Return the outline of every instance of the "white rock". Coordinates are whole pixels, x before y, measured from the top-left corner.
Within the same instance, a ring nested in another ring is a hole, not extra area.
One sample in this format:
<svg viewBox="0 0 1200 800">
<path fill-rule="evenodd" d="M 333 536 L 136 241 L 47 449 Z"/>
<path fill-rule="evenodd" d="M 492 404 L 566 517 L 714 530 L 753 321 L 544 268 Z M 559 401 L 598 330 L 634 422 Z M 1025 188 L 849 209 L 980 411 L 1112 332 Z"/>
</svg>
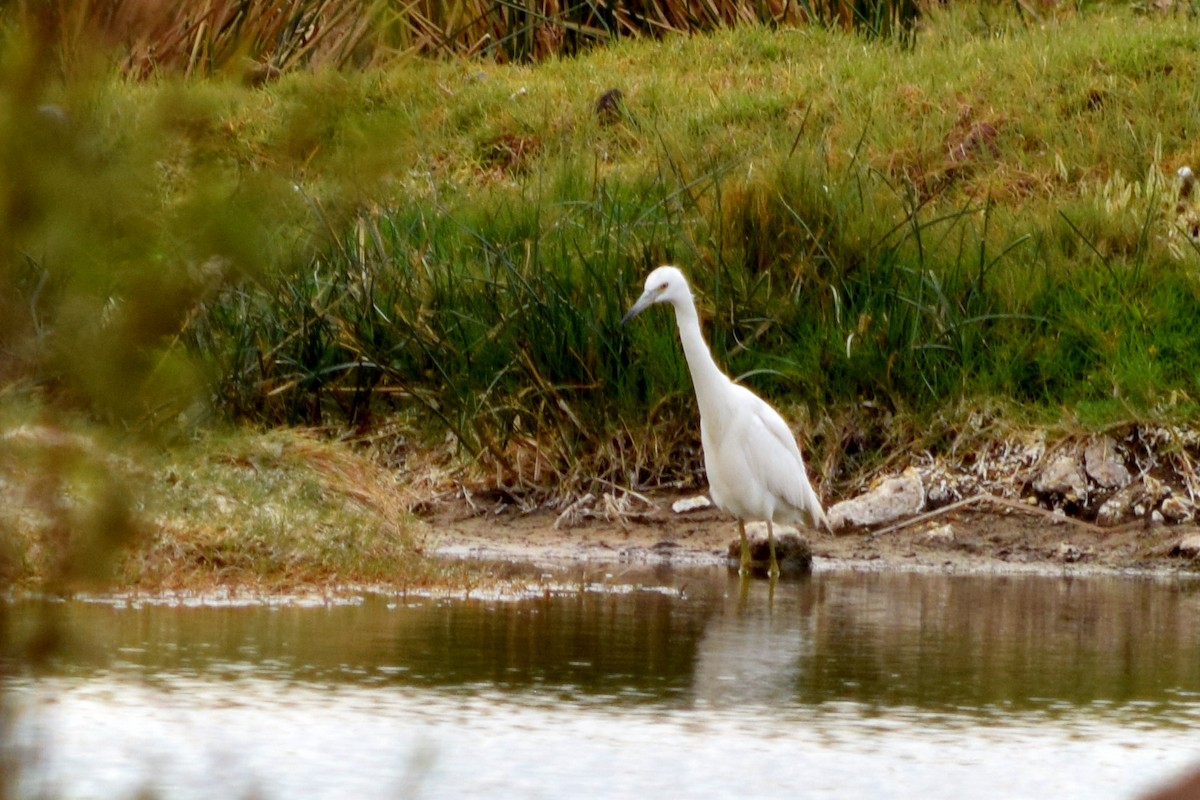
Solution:
<svg viewBox="0 0 1200 800">
<path fill-rule="evenodd" d="M 671 507 L 674 513 L 680 514 L 696 510 L 707 509 L 713 505 L 707 496 L 701 495 L 691 497 L 678 500 L 673 503 Z"/>
<path fill-rule="evenodd" d="M 1090 443 L 1084 451 L 1085 472 L 1101 487 L 1109 489 L 1119 489 L 1129 484 L 1131 476 L 1121 459 L 1115 442 L 1109 437 L 1105 436 Z"/>
<path fill-rule="evenodd" d="M 925 492 L 918 471 L 911 467 L 899 476 L 886 479 L 873 489 L 858 497 L 838 503 L 830 508 L 827 517 L 832 530 L 839 530 L 849 527 L 871 526 L 894 521 L 920 512 L 925 505 Z"/>
<path fill-rule="evenodd" d="M 1077 455 L 1073 453 L 1064 453 L 1055 457 L 1046 465 L 1035 479 L 1033 485 L 1035 490 L 1042 493 L 1058 494 L 1070 499 L 1079 500 L 1087 499 L 1087 484 L 1079 463 Z"/>
</svg>

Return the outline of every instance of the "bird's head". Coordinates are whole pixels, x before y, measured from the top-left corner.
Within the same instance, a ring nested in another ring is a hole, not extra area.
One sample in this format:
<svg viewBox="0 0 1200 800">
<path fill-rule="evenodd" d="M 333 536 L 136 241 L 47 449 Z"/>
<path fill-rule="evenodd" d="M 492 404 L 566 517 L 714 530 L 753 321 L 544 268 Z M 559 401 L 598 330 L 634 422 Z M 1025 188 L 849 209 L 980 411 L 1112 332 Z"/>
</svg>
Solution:
<svg viewBox="0 0 1200 800">
<path fill-rule="evenodd" d="M 686 279 L 683 274 L 677 267 L 667 265 L 656 268 L 648 275 L 643 293 L 622 319 L 622 324 L 626 323 L 651 305 L 662 302 L 677 303 L 691 300 L 691 293 Z"/>
</svg>

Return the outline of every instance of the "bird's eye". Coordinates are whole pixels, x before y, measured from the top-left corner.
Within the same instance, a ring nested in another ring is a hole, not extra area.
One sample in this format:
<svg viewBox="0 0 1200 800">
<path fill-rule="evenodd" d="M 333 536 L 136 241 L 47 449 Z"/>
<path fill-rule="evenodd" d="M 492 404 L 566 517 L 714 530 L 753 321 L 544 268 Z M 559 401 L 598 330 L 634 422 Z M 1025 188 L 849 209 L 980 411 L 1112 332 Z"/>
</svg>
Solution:
<svg viewBox="0 0 1200 800">
<path fill-rule="evenodd" d="M 668 283 L 664 282 L 659 288 L 659 291 L 665 291 L 668 287 Z"/>
</svg>

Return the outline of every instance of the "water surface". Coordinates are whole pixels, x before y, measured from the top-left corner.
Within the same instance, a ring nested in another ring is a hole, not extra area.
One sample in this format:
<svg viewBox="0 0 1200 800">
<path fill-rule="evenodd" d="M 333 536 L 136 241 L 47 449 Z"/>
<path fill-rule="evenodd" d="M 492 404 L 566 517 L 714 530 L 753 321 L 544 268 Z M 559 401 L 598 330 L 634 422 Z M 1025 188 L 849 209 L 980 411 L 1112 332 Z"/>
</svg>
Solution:
<svg viewBox="0 0 1200 800">
<path fill-rule="evenodd" d="M 515 602 L 368 597 L 349 605 L 181 607 L 87 603 L 17 606 L 17 627 L 32 630 L 40 614 L 57 616 L 81 644 L 42 672 L 14 680 L 8 692 L 25 756 L 17 797 L 126 798 L 145 790 L 161 797 L 633 797 L 976 797 L 1132 798 L 1200 763 L 1200 582 L 1124 578 L 993 577 L 831 572 L 769 588 L 757 581 L 745 590 L 722 569 L 661 572 L 644 586 L 611 593 L 589 589 Z"/>
</svg>

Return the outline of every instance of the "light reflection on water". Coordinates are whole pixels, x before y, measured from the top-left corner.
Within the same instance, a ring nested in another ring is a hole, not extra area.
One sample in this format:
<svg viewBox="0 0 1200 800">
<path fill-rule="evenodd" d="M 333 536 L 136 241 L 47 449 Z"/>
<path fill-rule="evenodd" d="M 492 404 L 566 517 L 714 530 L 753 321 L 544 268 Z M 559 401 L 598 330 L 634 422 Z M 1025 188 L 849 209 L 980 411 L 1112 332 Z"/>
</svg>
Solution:
<svg viewBox="0 0 1200 800">
<path fill-rule="evenodd" d="M 1200 584 L 1172 581 L 824 573 L 778 587 L 769 601 L 765 584 L 755 582 L 744 596 L 722 569 L 667 574 L 668 591 L 588 593 L 510 603 L 418 601 L 371 597 L 356 605 L 323 607 L 124 608 L 71 602 L 57 609 L 87 644 L 50 672 L 14 686 L 23 740 L 38 753 L 18 796 L 122 797 L 146 787 L 163 797 L 455 797 L 473 794 L 514 797 L 744 796 L 749 797 L 1130 797 L 1200 762 Z"/>
</svg>

